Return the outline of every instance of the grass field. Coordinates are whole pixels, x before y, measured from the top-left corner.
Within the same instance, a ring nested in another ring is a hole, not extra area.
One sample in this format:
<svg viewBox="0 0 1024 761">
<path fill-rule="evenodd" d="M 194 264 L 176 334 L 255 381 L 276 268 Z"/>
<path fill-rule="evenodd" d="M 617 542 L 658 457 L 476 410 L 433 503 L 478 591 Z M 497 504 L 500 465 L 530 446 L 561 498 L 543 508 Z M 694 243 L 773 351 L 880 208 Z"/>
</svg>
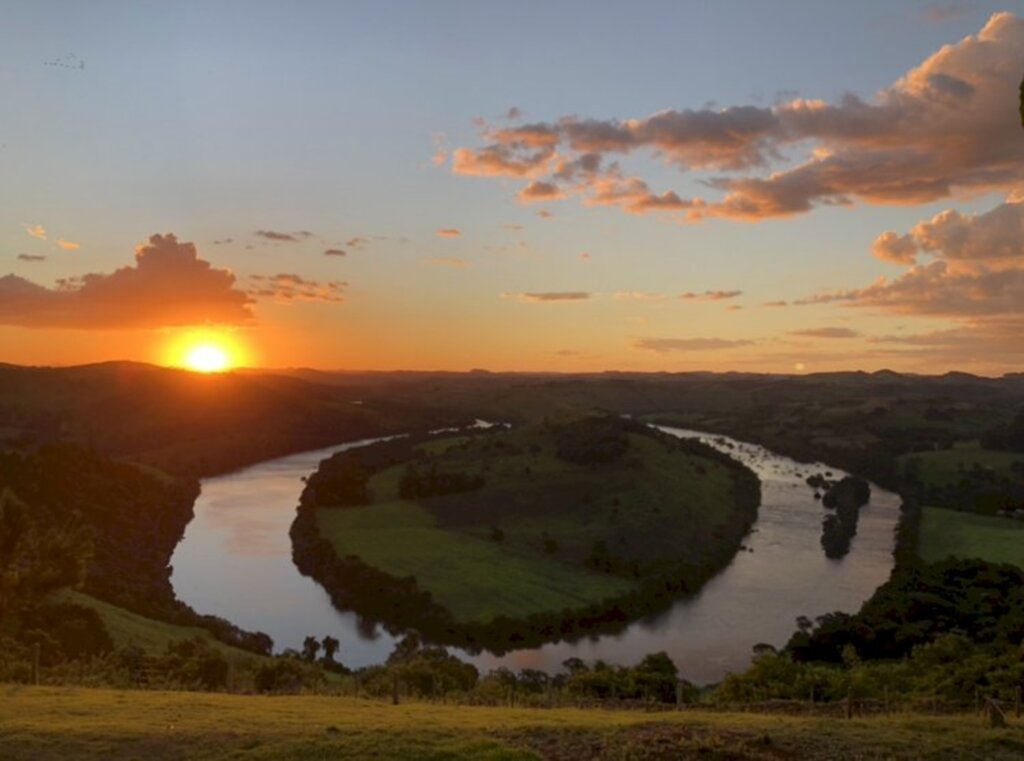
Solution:
<svg viewBox="0 0 1024 761">
<path fill-rule="evenodd" d="M 405 462 L 374 473 L 368 484 L 373 504 L 339 509 L 324 506 L 315 513 L 319 534 L 330 541 L 339 556 L 353 555 L 395 577 L 411 576 L 460 622 L 487 622 L 499 615 L 522 619 L 532 614 L 575 609 L 637 591 L 644 576 L 684 560 L 696 567 L 717 567 L 735 551 L 745 525 L 739 513 L 753 508 L 738 506 L 730 469 L 720 462 L 684 451 L 652 434 L 628 433 L 627 451 L 618 459 L 598 466 L 575 464 L 557 456 L 554 437 L 544 426 L 529 426 L 496 434 L 447 437 L 421 445 L 416 466 L 483 477 L 482 489 L 417 500 L 402 499 L 398 485 L 407 468 Z M 616 573 L 599 572 L 590 561 L 598 546 L 622 564 Z"/>
<path fill-rule="evenodd" d="M 490 540 L 439 529 L 432 515 L 419 505 L 402 500 L 389 503 L 345 510 L 320 510 L 317 516 L 321 534 L 331 541 L 339 554 L 357 554 L 366 562 L 399 577 L 412 575 L 461 621 L 488 621 L 498 614 L 525 616 L 538 611 L 559 610 L 614 596 L 629 591 L 633 586 L 625 580 L 570 567 L 541 557 L 521 557 Z"/>
<path fill-rule="evenodd" d="M 992 517 L 939 508 L 924 508 L 919 537 L 919 555 L 927 562 L 942 560 L 950 556 L 961 558 L 979 558 L 992 562 L 1005 562 L 1024 568 L 1024 523 L 1001 517 Z"/>
<path fill-rule="evenodd" d="M 925 485 L 936 487 L 947 486 L 960 480 L 962 471 L 968 471 L 977 466 L 987 469 L 999 475 L 1008 476 L 1012 475 L 1014 463 L 1024 463 L 1024 453 L 996 451 L 983 449 L 975 442 L 947 449 L 913 453 L 902 456 L 898 459 L 905 469 L 911 461 L 917 461 L 918 476 Z"/>
<path fill-rule="evenodd" d="M 1012 719 L 1009 727 L 989 730 L 976 715 L 931 717 L 902 715 L 848 720 L 814 717 L 697 712 L 648 713 L 605 710 L 485 708 L 410 703 L 398 706 L 349 698 L 303 696 L 263 697 L 176 692 L 129 692 L 72 688 L 32 688 L 0 685 L 0 757 L 6 761 L 41 761 L 73 759 L 145 759 L 149 761 L 238 758 L 253 759 L 557 759 L 561 761 L 600 759 L 983 759 L 997 761 L 1021 758 L 1024 753 L 1024 726 Z"/>
</svg>

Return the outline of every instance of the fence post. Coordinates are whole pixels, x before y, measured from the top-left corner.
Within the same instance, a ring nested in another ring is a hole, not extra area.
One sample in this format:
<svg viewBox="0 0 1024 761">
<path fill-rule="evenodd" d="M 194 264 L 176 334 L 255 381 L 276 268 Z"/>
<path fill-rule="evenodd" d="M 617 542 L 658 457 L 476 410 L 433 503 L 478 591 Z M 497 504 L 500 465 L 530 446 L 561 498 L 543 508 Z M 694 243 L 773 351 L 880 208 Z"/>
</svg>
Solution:
<svg viewBox="0 0 1024 761">
<path fill-rule="evenodd" d="M 853 708 L 852 687 L 848 688 L 846 703 L 846 719 L 853 719 Z"/>
<path fill-rule="evenodd" d="M 41 645 L 38 641 L 33 646 L 32 675 L 33 684 L 38 686 L 40 677 L 40 667 Z"/>
<path fill-rule="evenodd" d="M 681 710 L 683 694 L 683 685 L 682 680 L 677 680 L 675 694 L 676 709 Z"/>
<path fill-rule="evenodd" d="M 393 682 L 392 699 L 393 705 L 399 705 L 399 680 L 397 672 L 393 674 Z"/>
</svg>

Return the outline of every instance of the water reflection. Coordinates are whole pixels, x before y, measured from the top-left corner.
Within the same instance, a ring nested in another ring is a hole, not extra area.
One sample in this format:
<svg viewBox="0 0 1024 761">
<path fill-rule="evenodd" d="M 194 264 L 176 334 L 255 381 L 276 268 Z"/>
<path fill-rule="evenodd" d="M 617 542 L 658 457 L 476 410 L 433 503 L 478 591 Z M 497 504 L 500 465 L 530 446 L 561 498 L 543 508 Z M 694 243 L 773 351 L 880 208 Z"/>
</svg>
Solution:
<svg viewBox="0 0 1024 761">
<path fill-rule="evenodd" d="M 555 671 L 569 657 L 631 664 L 650 652 L 664 650 L 675 660 L 684 676 L 700 684 L 718 680 L 727 672 L 744 668 L 755 643 L 785 644 L 799 615 L 815 616 L 835 610 L 854 611 L 890 574 L 899 497 L 873 486 L 871 502 L 862 509 L 857 534 L 845 559 L 827 560 L 820 543 L 823 509 L 804 480 L 811 473 L 843 473 L 822 464 L 801 464 L 754 445 L 683 429 L 661 428 L 672 435 L 701 438 L 746 463 L 762 479 L 762 503 L 757 520 L 735 559 L 693 598 L 680 601 L 663 613 L 636 622 L 618 634 L 594 636 L 572 643 L 556 643 L 499 656 L 461 654 L 484 670 L 501 665 Z M 337 612 L 320 586 L 299 574 L 292 562 L 288 531 L 303 484 L 301 478 L 310 474 L 326 456 L 367 442 L 357 442 L 262 463 L 228 475 L 204 480 L 193 518 L 173 558 L 173 583 L 178 596 L 198 611 L 222 616 L 246 629 L 266 631 L 280 648 L 299 647 L 305 635 L 334 636 L 342 642 L 339 659 L 351 667 L 384 661 L 396 638 L 350 612 Z"/>
</svg>

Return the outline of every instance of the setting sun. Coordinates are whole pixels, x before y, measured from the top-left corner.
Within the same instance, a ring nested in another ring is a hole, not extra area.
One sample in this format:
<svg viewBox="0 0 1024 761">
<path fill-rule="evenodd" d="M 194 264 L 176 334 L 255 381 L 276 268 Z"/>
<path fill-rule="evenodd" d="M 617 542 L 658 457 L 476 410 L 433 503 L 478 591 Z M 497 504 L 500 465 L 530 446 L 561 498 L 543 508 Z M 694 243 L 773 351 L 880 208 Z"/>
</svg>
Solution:
<svg viewBox="0 0 1024 761">
<path fill-rule="evenodd" d="M 189 350 L 184 359 L 184 365 L 187 369 L 204 373 L 223 372 L 231 367 L 230 358 L 225 350 L 213 344 L 200 344 Z"/>
</svg>

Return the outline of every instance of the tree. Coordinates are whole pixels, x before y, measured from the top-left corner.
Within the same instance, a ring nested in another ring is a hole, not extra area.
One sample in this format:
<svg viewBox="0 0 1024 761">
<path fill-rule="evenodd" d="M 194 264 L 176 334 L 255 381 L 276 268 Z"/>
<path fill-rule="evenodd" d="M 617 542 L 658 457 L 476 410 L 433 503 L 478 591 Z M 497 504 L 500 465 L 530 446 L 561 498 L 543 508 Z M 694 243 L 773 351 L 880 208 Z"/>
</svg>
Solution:
<svg viewBox="0 0 1024 761">
<path fill-rule="evenodd" d="M 324 654 L 323 659 L 327 662 L 333 664 L 334 662 L 334 657 L 340 646 L 339 640 L 330 636 L 325 636 L 322 641 L 322 646 Z"/>
<path fill-rule="evenodd" d="M 315 636 L 307 636 L 304 640 L 302 653 L 302 657 L 306 660 L 312 662 L 316 660 L 317 655 L 321 648 L 321 645 Z"/>
</svg>

